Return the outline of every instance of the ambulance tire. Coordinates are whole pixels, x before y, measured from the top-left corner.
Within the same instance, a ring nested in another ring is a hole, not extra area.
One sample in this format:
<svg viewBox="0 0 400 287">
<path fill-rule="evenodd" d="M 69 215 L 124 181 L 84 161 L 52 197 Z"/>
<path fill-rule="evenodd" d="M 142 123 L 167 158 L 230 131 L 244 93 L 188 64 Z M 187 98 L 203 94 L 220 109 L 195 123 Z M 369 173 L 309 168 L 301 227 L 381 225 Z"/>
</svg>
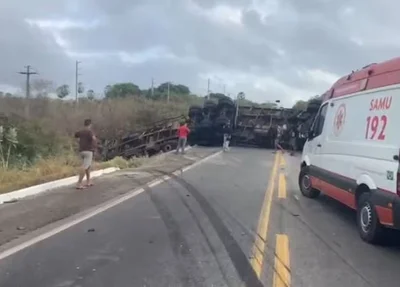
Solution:
<svg viewBox="0 0 400 287">
<path fill-rule="evenodd" d="M 302 167 L 300 172 L 299 175 L 299 185 L 302 195 L 308 198 L 315 198 L 319 196 L 320 195 L 320 191 L 311 187 L 311 181 L 309 173 L 309 167 L 307 166 L 303 166 L 305 167 Z"/>
<path fill-rule="evenodd" d="M 378 216 L 374 205 L 371 201 L 371 192 L 363 192 L 360 196 L 357 203 L 357 225 L 358 229 L 361 239 L 370 244 L 375 244 L 379 243 L 382 239 L 384 231 L 384 227 L 380 224 Z"/>
</svg>

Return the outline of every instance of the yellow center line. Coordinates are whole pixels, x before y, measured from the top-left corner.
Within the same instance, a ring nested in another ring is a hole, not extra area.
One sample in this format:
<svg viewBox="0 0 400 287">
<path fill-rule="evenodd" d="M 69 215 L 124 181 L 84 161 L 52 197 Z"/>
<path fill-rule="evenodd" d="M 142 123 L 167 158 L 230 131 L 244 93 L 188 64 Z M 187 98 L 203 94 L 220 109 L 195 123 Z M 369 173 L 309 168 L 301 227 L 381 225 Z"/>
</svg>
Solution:
<svg viewBox="0 0 400 287">
<path fill-rule="evenodd" d="M 273 279 L 273 287 L 290 287 L 291 282 L 290 265 L 289 239 L 287 235 L 283 234 L 277 234 L 276 239 L 276 244 L 275 259 Z"/>
<path fill-rule="evenodd" d="M 286 165 L 286 161 L 283 155 L 280 157 L 280 162 L 281 168 L 284 168 Z"/>
<path fill-rule="evenodd" d="M 285 174 L 281 172 L 279 175 L 279 183 L 278 194 L 278 198 L 286 198 L 287 194 L 286 189 L 286 181 Z"/>
<path fill-rule="evenodd" d="M 264 199 L 259 220 L 257 230 L 257 235 L 254 242 L 252 250 L 253 257 L 251 261 L 251 264 L 259 279 L 262 273 L 264 261 L 265 247 L 266 249 L 269 220 L 271 209 L 271 205 L 273 197 L 275 181 L 277 173 L 278 165 L 280 157 L 280 153 L 278 152 L 275 157 L 274 163 L 273 167 Z"/>
</svg>

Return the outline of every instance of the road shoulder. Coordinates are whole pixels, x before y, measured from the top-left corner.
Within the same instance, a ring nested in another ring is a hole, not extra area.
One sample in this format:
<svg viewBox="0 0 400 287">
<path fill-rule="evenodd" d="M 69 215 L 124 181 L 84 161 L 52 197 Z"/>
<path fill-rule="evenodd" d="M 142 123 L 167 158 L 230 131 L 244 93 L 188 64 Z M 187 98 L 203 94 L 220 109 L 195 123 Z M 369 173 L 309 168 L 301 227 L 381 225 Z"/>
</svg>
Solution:
<svg viewBox="0 0 400 287">
<path fill-rule="evenodd" d="M 218 151 L 216 148 L 207 148 L 195 147 L 190 150 L 184 155 L 166 154 L 152 159 L 146 164 L 140 168 L 123 170 L 107 175 L 97 179 L 94 186 L 85 190 L 75 190 L 73 186 L 59 188 L 33 197 L 29 197 L 15 203 L 0 205 L 0 251 L 8 248 L 13 242 L 34 232 L 48 225 L 53 225 L 72 216 L 121 196 L 131 191 L 147 184 L 165 175 L 184 168 Z"/>
</svg>

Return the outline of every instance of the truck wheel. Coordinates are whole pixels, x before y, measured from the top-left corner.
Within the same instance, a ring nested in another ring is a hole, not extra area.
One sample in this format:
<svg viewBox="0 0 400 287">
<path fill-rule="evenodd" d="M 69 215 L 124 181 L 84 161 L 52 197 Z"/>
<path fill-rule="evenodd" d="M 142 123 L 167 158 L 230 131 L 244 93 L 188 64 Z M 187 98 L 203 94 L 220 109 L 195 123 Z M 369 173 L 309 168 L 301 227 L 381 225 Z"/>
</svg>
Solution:
<svg viewBox="0 0 400 287">
<path fill-rule="evenodd" d="M 364 241 L 373 244 L 379 243 L 382 238 L 382 234 L 385 228 L 380 224 L 374 205 L 370 200 L 371 194 L 370 192 L 365 192 L 360 195 L 357 204 L 357 224 L 360 236 Z"/>
<path fill-rule="evenodd" d="M 164 153 L 165 152 L 168 152 L 172 150 L 173 149 L 171 144 L 167 144 L 165 145 L 164 145 L 162 149 Z"/>
<path fill-rule="evenodd" d="M 309 169 L 306 165 L 305 167 L 302 167 L 300 172 L 299 175 L 299 184 L 300 190 L 303 196 L 310 198 L 315 198 L 319 196 L 320 192 L 319 190 L 312 188 L 310 175 L 309 174 Z"/>
<path fill-rule="evenodd" d="M 163 152 L 168 152 L 172 150 L 176 149 L 177 145 L 177 142 L 167 142 L 161 147 L 163 148 L 161 148 Z"/>
</svg>

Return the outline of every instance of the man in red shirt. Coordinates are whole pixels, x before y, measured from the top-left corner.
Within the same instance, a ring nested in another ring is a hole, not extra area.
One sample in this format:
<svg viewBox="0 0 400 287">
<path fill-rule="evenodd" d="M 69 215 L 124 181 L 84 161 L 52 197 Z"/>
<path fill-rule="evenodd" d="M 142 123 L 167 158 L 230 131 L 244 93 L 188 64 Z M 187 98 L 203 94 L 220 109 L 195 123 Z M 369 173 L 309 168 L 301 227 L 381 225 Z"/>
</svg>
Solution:
<svg viewBox="0 0 400 287">
<path fill-rule="evenodd" d="M 180 149 L 182 149 L 182 154 L 184 154 L 184 150 L 186 145 L 187 139 L 188 134 L 190 133 L 190 129 L 187 127 L 187 123 L 185 122 L 178 128 L 177 133 L 179 138 L 178 139 L 178 144 L 176 152 L 176 154 L 178 154 Z"/>
</svg>

